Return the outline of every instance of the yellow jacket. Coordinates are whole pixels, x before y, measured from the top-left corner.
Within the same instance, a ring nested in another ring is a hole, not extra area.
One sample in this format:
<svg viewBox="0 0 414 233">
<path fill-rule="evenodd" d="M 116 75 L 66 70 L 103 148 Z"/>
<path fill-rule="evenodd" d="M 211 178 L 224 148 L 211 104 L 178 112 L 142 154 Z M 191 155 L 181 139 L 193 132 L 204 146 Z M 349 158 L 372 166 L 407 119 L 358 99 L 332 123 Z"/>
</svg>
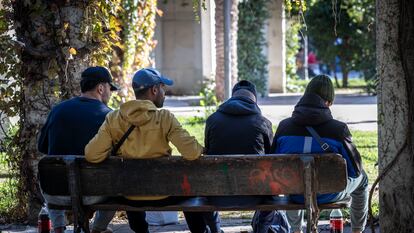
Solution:
<svg viewBox="0 0 414 233">
<path fill-rule="evenodd" d="M 119 110 L 115 110 L 107 115 L 105 121 L 97 133 L 85 147 L 85 154 L 86 160 L 92 163 L 99 163 L 106 159 L 110 154 L 113 145 L 117 144 L 118 142 L 132 124 L 136 126 L 128 137 L 118 151 L 118 156 L 130 159 L 141 159 L 154 158 L 171 155 L 172 148 L 168 145 L 170 141 L 175 145 L 180 153 L 185 159 L 192 160 L 199 158 L 202 154 L 203 148 L 194 137 L 189 134 L 180 124 L 173 114 L 164 109 L 158 109 L 150 100 L 132 100 L 121 105 Z M 129 199 L 140 200 L 155 200 L 164 198 L 166 197 L 128 197 Z"/>
</svg>

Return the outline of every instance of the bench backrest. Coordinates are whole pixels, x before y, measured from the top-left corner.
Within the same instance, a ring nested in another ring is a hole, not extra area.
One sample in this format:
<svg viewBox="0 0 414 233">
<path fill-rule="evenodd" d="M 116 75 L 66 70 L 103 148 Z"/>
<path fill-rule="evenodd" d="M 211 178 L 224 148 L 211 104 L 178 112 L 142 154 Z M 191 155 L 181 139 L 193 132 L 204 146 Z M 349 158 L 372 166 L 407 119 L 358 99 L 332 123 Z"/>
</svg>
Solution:
<svg viewBox="0 0 414 233">
<path fill-rule="evenodd" d="M 254 155 L 208 156 L 192 161 L 185 160 L 176 156 L 154 159 L 127 160 L 117 157 L 112 157 L 99 164 L 88 163 L 82 156 L 46 156 L 39 162 L 39 178 L 41 187 L 44 192 L 51 195 L 70 195 L 68 184 L 68 177 L 76 173 L 82 195 L 115 196 L 137 195 L 150 196 L 164 195 L 175 196 L 259 195 L 296 194 L 304 193 L 306 182 L 304 168 L 309 163 L 314 174 L 312 180 L 312 191 L 321 194 L 342 191 L 346 186 L 347 177 L 345 160 L 338 154 L 322 154 L 320 155 L 272 155 L 260 156 Z M 68 169 L 76 169 L 71 174 Z"/>
</svg>

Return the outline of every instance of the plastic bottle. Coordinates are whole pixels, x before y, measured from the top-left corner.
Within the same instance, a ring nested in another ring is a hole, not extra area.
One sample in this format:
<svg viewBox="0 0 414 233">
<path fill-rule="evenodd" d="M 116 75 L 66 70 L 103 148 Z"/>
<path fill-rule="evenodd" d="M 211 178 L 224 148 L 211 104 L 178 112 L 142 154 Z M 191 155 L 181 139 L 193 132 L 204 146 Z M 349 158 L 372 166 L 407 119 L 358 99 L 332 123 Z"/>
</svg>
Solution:
<svg viewBox="0 0 414 233">
<path fill-rule="evenodd" d="M 38 233 L 50 233 L 51 229 L 51 222 L 49 216 L 48 211 L 46 207 L 42 207 L 41 211 L 39 212 L 38 219 Z"/>
<path fill-rule="evenodd" d="M 343 216 L 340 209 L 333 209 L 330 214 L 330 232 L 333 233 L 343 233 Z"/>
</svg>

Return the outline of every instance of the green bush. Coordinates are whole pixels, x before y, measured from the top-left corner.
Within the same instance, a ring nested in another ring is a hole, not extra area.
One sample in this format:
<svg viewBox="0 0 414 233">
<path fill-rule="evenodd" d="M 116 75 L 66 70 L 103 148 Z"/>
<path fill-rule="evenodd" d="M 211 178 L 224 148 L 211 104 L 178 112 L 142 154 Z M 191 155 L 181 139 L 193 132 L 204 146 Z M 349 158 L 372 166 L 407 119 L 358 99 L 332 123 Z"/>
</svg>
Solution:
<svg viewBox="0 0 414 233">
<path fill-rule="evenodd" d="M 268 78 L 267 65 L 267 58 L 263 52 L 263 49 L 266 45 L 266 41 L 263 30 L 266 20 L 270 17 L 267 6 L 270 0 L 244 0 L 239 2 L 238 8 L 239 12 L 237 47 L 238 61 L 238 74 L 239 80 L 248 80 L 255 84 L 258 92 L 263 96 L 267 93 L 267 82 Z"/>
<path fill-rule="evenodd" d="M 296 63 L 296 54 L 297 54 L 300 47 L 300 43 L 298 34 L 301 27 L 300 23 L 296 21 L 292 20 L 293 21 L 288 21 L 288 27 L 286 33 L 286 77 L 288 81 L 288 84 L 291 80 L 295 80 L 299 79 L 298 75 L 296 74 L 297 70 Z M 297 91 L 293 91 L 291 92 L 295 92 Z"/>
<path fill-rule="evenodd" d="M 16 151 L 16 145 L 14 141 L 15 137 L 18 132 L 18 127 L 12 125 L 7 132 L 6 136 L 1 142 L 0 149 L 1 147 L 0 156 L 0 220 L 0 224 L 6 222 L 19 219 L 22 217 L 19 208 L 21 208 L 19 201 L 18 195 L 18 191 L 20 183 L 18 177 L 19 172 L 18 167 L 19 160 L 14 156 Z"/>
</svg>

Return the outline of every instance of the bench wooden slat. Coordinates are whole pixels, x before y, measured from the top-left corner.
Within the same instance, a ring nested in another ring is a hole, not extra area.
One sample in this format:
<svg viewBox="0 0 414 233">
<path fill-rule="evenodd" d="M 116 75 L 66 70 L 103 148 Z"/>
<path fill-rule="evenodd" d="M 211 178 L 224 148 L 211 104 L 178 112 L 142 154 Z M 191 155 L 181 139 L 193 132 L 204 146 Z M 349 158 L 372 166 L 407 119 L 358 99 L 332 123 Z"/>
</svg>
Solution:
<svg viewBox="0 0 414 233">
<path fill-rule="evenodd" d="M 119 199 L 113 199 L 106 202 L 88 206 L 87 208 L 94 210 L 115 210 L 138 211 L 224 211 L 247 210 L 289 210 L 304 209 L 306 208 L 304 204 L 291 203 L 287 198 L 283 199 L 272 200 L 268 199 L 260 203 L 254 202 L 246 202 L 241 199 L 235 200 L 237 201 L 232 200 L 231 204 L 217 203 L 209 201 L 207 198 L 201 197 L 196 197 L 185 201 L 179 202 L 174 205 L 162 206 L 149 206 L 144 202 L 137 202 L 137 204 L 131 205 L 131 202 Z M 349 198 L 333 203 L 319 205 L 319 208 L 324 209 L 333 209 L 349 207 Z M 49 205 L 50 208 L 59 209 L 71 209 L 71 206 L 63 206 Z"/>
<path fill-rule="evenodd" d="M 263 156 L 239 155 L 237 156 L 206 156 L 194 161 L 188 161 L 176 156 L 155 159 L 127 160 L 116 157 L 110 158 L 99 164 L 93 164 L 86 162 L 84 158 L 80 156 L 76 158 L 79 162 L 80 170 L 81 189 L 83 195 L 113 196 L 118 195 L 122 196 L 133 195 L 154 196 L 158 195 L 183 196 L 252 195 L 304 194 L 303 175 L 303 163 L 301 159 L 304 155 L 269 155 Z M 316 192 L 321 194 L 342 191 L 346 186 L 346 161 L 336 154 L 323 154 L 321 155 L 306 155 L 314 157 L 316 174 Z M 66 166 L 62 156 L 47 156 L 39 162 L 39 173 L 42 190 L 46 193 L 53 195 L 69 195 Z"/>
</svg>

